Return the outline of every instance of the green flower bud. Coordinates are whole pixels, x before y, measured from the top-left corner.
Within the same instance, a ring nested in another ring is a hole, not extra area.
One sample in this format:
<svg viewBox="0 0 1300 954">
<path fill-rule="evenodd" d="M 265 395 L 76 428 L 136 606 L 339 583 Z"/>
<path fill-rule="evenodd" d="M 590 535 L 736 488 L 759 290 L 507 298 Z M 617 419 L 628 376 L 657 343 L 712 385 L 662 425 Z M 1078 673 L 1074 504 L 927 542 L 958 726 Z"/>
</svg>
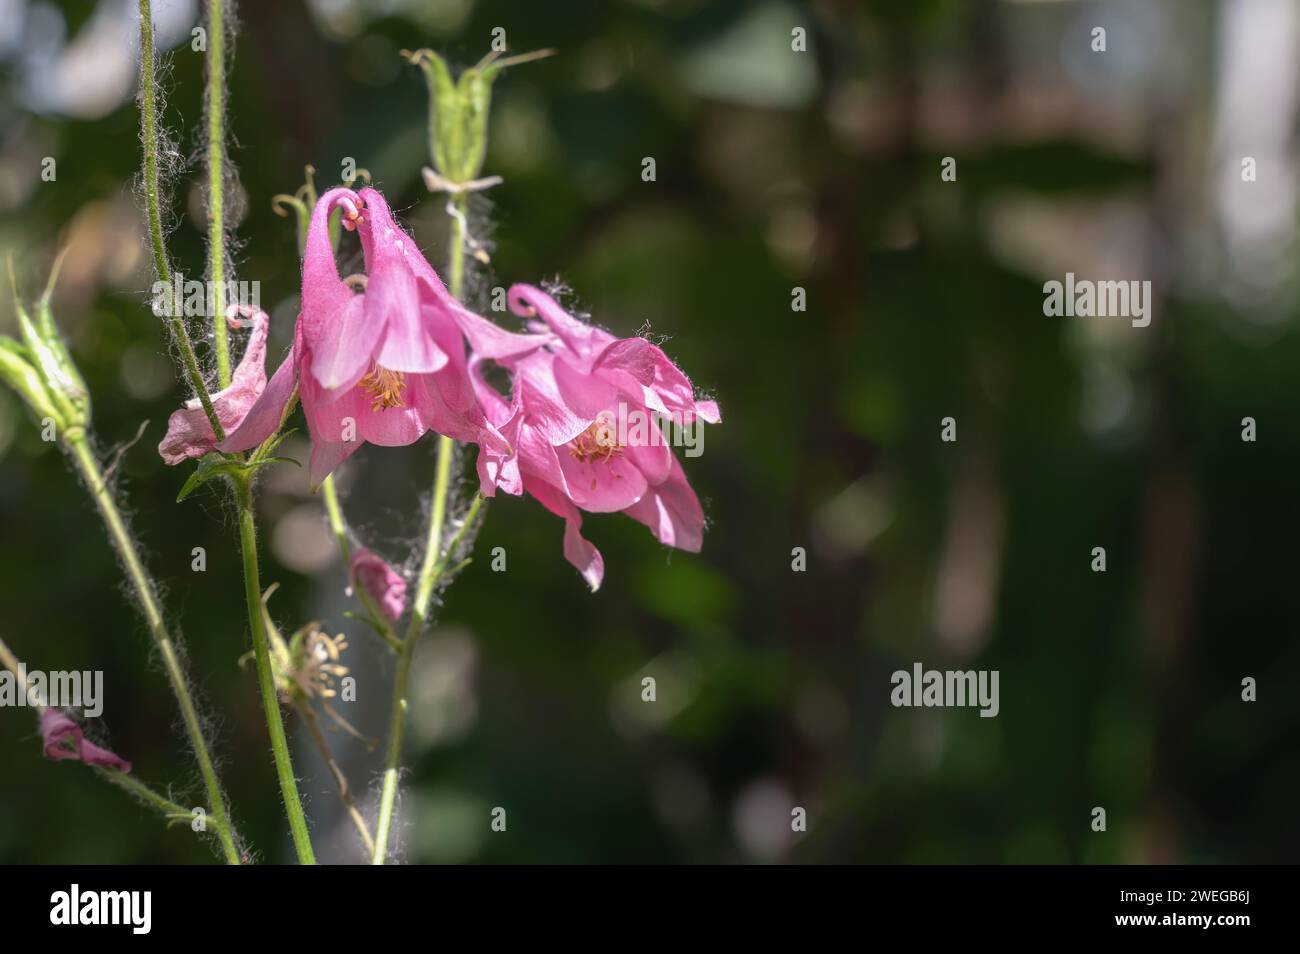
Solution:
<svg viewBox="0 0 1300 954">
<path fill-rule="evenodd" d="M 89 423 L 91 407 L 90 395 L 84 379 L 75 363 L 65 342 L 55 326 L 47 296 L 38 303 L 38 326 L 55 359 L 60 373 L 57 383 L 76 411 L 81 423 L 85 424 Z"/>
<path fill-rule="evenodd" d="M 9 264 L 11 283 L 14 289 L 14 307 L 23 343 L 21 357 L 41 378 L 46 401 L 59 411 L 58 417 L 67 427 L 84 427 L 89 423 L 90 405 L 89 393 L 84 380 L 56 327 L 50 305 L 50 300 L 66 251 L 56 259 L 37 309 L 37 321 L 33 322 L 18 296 L 11 260 Z"/>
<path fill-rule="evenodd" d="M 18 342 L 7 336 L 0 336 L 0 378 L 7 384 L 28 404 L 38 421 L 48 418 L 54 421 L 57 428 L 61 431 L 67 427 L 67 421 L 50 396 L 39 372 L 30 362 L 25 348 Z"/>
<path fill-rule="evenodd" d="M 45 386 L 45 392 L 59 410 L 61 419 L 69 424 L 85 424 L 84 406 L 79 410 L 72 397 L 77 389 L 76 384 L 69 378 L 55 349 L 38 331 L 25 311 L 19 310 L 16 315 L 26 353 L 33 363 Z"/>
<path fill-rule="evenodd" d="M 474 66 L 464 70 L 454 81 L 446 62 L 433 51 L 420 50 L 413 53 L 403 51 L 404 56 L 424 71 L 430 98 L 430 108 L 428 128 L 434 166 L 439 175 L 450 182 L 462 184 L 477 178 L 483 167 L 487 142 L 487 130 L 492 84 L 506 67 L 551 55 L 553 51 L 547 50 L 501 59 L 493 52 Z"/>
</svg>

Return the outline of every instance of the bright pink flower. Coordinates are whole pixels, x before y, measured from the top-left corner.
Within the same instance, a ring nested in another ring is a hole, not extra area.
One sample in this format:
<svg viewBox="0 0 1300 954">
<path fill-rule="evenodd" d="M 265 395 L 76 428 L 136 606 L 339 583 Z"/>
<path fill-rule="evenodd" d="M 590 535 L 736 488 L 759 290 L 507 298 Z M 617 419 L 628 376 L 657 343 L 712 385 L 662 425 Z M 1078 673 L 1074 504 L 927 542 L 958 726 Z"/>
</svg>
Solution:
<svg viewBox="0 0 1300 954">
<path fill-rule="evenodd" d="M 111 752 L 85 740 L 82 728 L 69 717 L 56 708 L 46 708 L 41 711 L 40 721 L 45 757 L 54 760 L 74 759 L 89 765 L 96 765 L 114 768 L 124 773 L 129 773 L 132 767 L 130 763 Z"/>
<path fill-rule="evenodd" d="M 356 193 L 340 187 L 322 195 L 312 214 L 303 261 L 302 303 L 293 348 L 239 428 L 220 447 L 231 452 L 254 447 L 274 430 L 296 382 L 312 438 L 311 481 L 316 485 L 364 442 L 390 447 L 412 443 L 430 429 L 461 441 L 481 444 L 481 458 L 506 458 L 513 450 L 485 418 L 468 375 L 465 341 L 478 353 L 507 361 L 540 347 L 550 336 L 509 333 L 464 308 L 451 296 L 409 236 L 396 224 L 381 194 L 368 188 Z M 335 207 L 344 209 L 344 225 L 359 232 L 366 265 L 363 291 L 339 277 L 328 233 L 328 217 Z M 483 494 L 494 493 L 486 459 L 479 460 Z"/>
<path fill-rule="evenodd" d="M 211 396 L 213 407 L 224 431 L 229 433 L 241 424 L 266 387 L 265 361 L 269 318 L 264 312 L 237 305 L 228 310 L 227 320 L 233 329 L 243 326 L 241 315 L 251 320 L 252 329 L 243 356 L 234 372 L 230 386 Z M 195 397 L 170 415 L 167 432 L 159 446 L 159 452 L 166 464 L 175 465 L 186 459 L 201 457 L 216 449 L 216 439 L 210 422 L 199 400 Z"/>
<path fill-rule="evenodd" d="M 354 585 L 363 589 L 378 608 L 392 622 L 396 622 L 404 612 L 407 583 L 403 577 L 381 558 L 366 549 L 358 549 L 352 556 L 350 563 L 350 573 Z"/>
<path fill-rule="evenodd" d="M 652 412 L 688 428 L 721 420 L 715 401 L 697 401 L 691 383 L 660 349 L 643 338 L 619 339 L 568 314 L 553 298 L 533 286 L 515 284 L 508 293 L 508 304 L 516 313 L 534 319 L 534 330 L 549 329 L 557 337 L 547 348 L 502 362 L 514 372 L 512 399 L 508 404 L 481 376 L 481 361 L 474 361 L 475 383 L 489 418 L 518 452 L 497 462 L 503 487 L 517 474 L 522 487 L 565 522 L 564 554 L 595 590 L 603 579 L 603 560 L 598 550 L 581 535 L 581 512 L 622 512 L 646 524 L 663 544 L 696 553 L 702 545 L 704 517 L 698 500 Z"/>
</svg>

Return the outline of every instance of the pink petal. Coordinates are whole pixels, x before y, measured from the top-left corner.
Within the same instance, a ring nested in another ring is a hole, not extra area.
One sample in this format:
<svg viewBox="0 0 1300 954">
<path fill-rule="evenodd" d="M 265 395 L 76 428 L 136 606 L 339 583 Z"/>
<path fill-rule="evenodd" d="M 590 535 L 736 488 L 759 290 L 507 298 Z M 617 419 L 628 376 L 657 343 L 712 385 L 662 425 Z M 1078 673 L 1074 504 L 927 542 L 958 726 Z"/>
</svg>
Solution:
<svg viewBox="0 0 1300 954">
<path fill-rule="evenodd" d="M 565 520 L 563 551 L 566 560 L 577 568 L 594 593 L 602 584 L 604 568 L 603 558 L 598 549 L 581 535 L 582 517 L 580 512 L 562 493 L 543 481 L 534 480 L 525 482 L 526 490 L 536 498 L 545 508 Z"/>
<path fill-rule="evenodd" d="M 712 400 L 702 400 L 695 403 L 695 409 L 700 418 L 706 422 L 712 424 L 721 423 L 721 415 L 717 402 Z"/>
<path fill-rule="evenodd" d="M 51 760 L 77 760 L 86 764 L 110 767 L 129 774 L 132 767 L 130 763 L 111 752 L 85 740 L 82 728 L 61 711 L 53 708 L 46 708 L 41 711 L 40 723 L 43 739 L 44 755 Z"/>
<path fill-rule="evenodd" d="M 403 446 L 417 441 L 426 430 L 419 413 L 412 403 L 416 392 L 420 387 L 419 376 L 412 375 L 407 377 L 402 395 L 406 406 L 372 410 L 373 398 L 358 385 L 332 399 L 313 382 L 305 382 L 301 389 L 302 403 L 314 441 L 353 443 L 369 442 L 383 446 Z"/>
<path fill-rule="evenodd" d="M 349 387 L 369 369 L 384 328 L 382 324 L 366 321 L 363 296 L 357 294 L 339 276 L 328 231 L 329 214 L 340 204 L 354 206 L 360 203 L 359 197 L 349 189 L 328 190 L 316 203 L 309 225 L 302 270 L 302 307 L 299 320 L 305 347 L 311 351 L 313 372 L 321 385 L 330 390 Z"/>
<path fill-rule="evenodd" d="M 549 295 L 532 285 L 516 284 L 507 291 L 507 302 L 511 310 L 522 317 L 540 316 L 546 324 L 568 347 L 576 355 L 583 358 L 590 357 L 613 340 L 612 335 L 573 317 Z"/>
<path fill-rule="evenodd" d="M 366 295 L 358 295 L 345 285 L 339 283 L 348 297 L 337 296 L 329 312 L 321 315 L 317 332 L 307 343 L 312 353 L 311 370 L 316 381 L 327 391 L 339 391 L 351 388 L 374 364 L 374 357 L 384 328 L 382 324 L 372 321 L 365 306 Z"/>
<path fill-rule="evenodd" d="M 516 445 L 518 449 L 521 472 L 524 473 L 526 485 L 529 477 L 538 478 L 553 486 L 568 499 L 572 500 L 572 494 L 567 484 L 567 480 L 559 458 L 560 453 L 568 453 L 564 448 L 557 448 L 548 441 L 542 431 L 525 423 L 519 429 Z"/>
<path fill-rule="evenodd" d="M 551 364 L 556 392 L 563 403 L 577 417 L 590 423 L 594 421 L 603 413 L 611 413 L 615 411 L 618 395 L 618 389 L 600 375 L 587 373 L 576 368 L 563 357 L 556 357 Z"/>
<path fill-rule="evenodd" d="M 704 515 L 698 499 L 689 484 L 679 462 L 673 457 L 671 474 L 666 481 L 650 488 L 644 497 L 625 511 L 627 515 L 647 525 L 663 544 L 690 552 L 699 552 L 702 546 Z"/>
<path fill-rule="evenodd" d="M 604 348 L 593 361 L 591 371 L 596 372 L 602 370 L 620 370 L 625 372 L 641 385 L 650 385 L 655 380 L 655 348 L 643 338 L 617 339 Z"/>
<path fill-rule="evenodd" d="M 476 469 L 480 479 L 480 493 L 486 497 L 493 497 L 497 487 L 512 495 L 519 495 L 524 491 L 518 456 L 511 436 L 518 433 L 518 419 L 513 419 L 505 430 L 499 430 L 492 425 L 486 425 L 480 437 Z"/>
<path fill-rule="evenodd" d="M 554 368 L 555 357 L 547 352 L 539 352 L 520 361 L 516 368 L 515 386 L 519 388 L 527 422 L 544 434 L 549 443 L 557 446 L 568 443 L 588 428 L 595 419 L 595 414 L 583 415 L 571 408 L 557 383 Z"/>
<path fill-rule="evenodd" d="M 366 320 L 377 328 L 380 334 L 378 362 L 389 370 L 417 373 L 428 373 L 441 369 L 448 357 L 429 337 L 425 326 L 430 317 L 420 306 L 419 276 L 430 268 L 414 244 L 394 219 L 384 197 L 374 189 L 367 188 L 358 193 L 366 207 L 358 231 L 365 255 L 367 282 L 364 295 Z M 451 323 L 450 315 L 437 315 L 437 319 Z"/>
<path fill-rule="evenodd" d="M 210 396 L 213 408 L 227 435 L 239 427 L 259 401 L 266 387 L 265 360 L 269 320 L 265 313 L 259 312 L 253 316 L 252 329 L 243 354 L 233 374 L 230 386 Z M 165 463 L 172 466 L 186 459 L 200 457 L 216 449 L 216 437 L 206 413 L 197 397 L 189 401 L 170 416 L 167 431 L 158 449 Z"/>
<path fill-rule="evenodd" d="M 549 334 L 526 334 L 511 332 L 457 305 L 449 310 L 468 341 L 472 350 L 481 356 L 505 361 L 519 358 L 532 352 L 555 338 Z"/>
<path fill-rule="evenodd" d="M 479 354 L 473 354 L 468 363 L 468 369 L 475 396 L 484 410 L 487 419 L 495 425 L 500 426 L 520 412 L 521 406 L 517 398 L 512 402 L 507 401 L 486 378 L 487 363 Z"/>
<path fill-rule="evenodd" d="M 335 471 L 337 467 L 361 446 L 361 441 L 347 443 L 326 441 L 315 439 L 312 444 L 312 449 L 309 465 L 309 483 L 313 493 L 317 490 L 325 478 Z"/>
<path fill-rule="evenodd" d="M 274 433 L 278 428 L 297 378 L 297 360 L 296 347 L 291 347 L 290 352 L 278 368 L 256 402 L 235 429 L 227 432 L 227 438 L 217 448 L 223 452 L 235 452 L 247 450 L 259 445 Z"/>
<path fill-rule="evenodd" d="M 619 453 L 606 460 L 594 459 L 583 463 L 561 447 L 557 453 L 571 499 L 579 508 L 592 512 L 618 512 L 626 509 L 641 499 L 648 489 L 648 482 L 636 464 Z"/>
<path fill-rule="evenodd" d="M 641 437 L 641 427 L 628 427 L 621 433 L 629 439 L 622 451 L 637 467 L 651 486 L 656 485 L 666 480 L 672 471 L 673 459 L 673 452 L 668 442 L 668 438 L 654 421 L 647 417 L 644 426 L 646 433 L 646 443 L 638 443 L 636 439 Z"/>
</svg>

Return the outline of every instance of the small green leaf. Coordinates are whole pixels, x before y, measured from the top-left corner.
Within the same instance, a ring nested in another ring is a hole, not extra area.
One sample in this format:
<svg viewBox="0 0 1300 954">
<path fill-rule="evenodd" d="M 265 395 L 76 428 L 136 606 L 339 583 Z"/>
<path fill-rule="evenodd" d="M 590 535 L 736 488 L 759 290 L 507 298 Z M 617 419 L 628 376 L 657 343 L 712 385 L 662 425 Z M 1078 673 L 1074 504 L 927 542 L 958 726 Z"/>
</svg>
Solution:
<svg viewBox="0 0 1300 954">
<path fill-rule="evenodd" d="M 178 503 L 182 501 L 194 492 L 199 487 L 210 480 L 223 476 L 237 476 L 245 470 L 245 465 L 241 462 L 237 462 L 223 456 L 210 455 L 201 459 L 197 467 L 187 480 L 181 489 L 176 499 Z"/>
</svg>

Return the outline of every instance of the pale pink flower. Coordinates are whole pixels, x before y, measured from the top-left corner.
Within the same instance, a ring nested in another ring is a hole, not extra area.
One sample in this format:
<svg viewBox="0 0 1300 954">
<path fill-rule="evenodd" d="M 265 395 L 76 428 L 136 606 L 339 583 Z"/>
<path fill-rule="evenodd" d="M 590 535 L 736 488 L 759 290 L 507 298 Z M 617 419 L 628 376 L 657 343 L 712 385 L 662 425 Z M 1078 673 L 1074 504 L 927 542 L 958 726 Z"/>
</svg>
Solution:
<svg viewBox="0 0 1300 954">
<path fill-rule="evenodd" d="M 514 372 L 512 399 L 508 402 L 483 379 L 479 359 L 472 366 L 480 399 L 490 419 L 518 452 L 496 463 L 503 487 L 516 476 L 525 491 L 566 522 L 563 553 L 595 590 L 603 580 L 603 557 L 581 533 L 582 512 L 622 512 L 646 524 L 663 544 L 695 553 L 701 548 L 704 522 L 703 510 L 669 444 L 657 427 L 628 428 L 628 419 L 650 422 L 652 412 L 670 416 L 684 425 L 721 421 L 716 402 L 696 399 L 691 382 L 659 348 L 643 338 L 619 339 L 568 314 L 552 297 L 530 285 L 514 285 L 507 298 L 515 313 L 534 319 L 535 330 L 553 331 L 556 339 L 541 350 L 501 362 Z"/>
<path fill-rule="evenodd" d="M 111 752 L 85 740 L 82 728 L 62 711 L 54 708 L 46 708 L 41 711 L 40 721 L 45 757 L 54 760 L 74 759 L 89 765 L 110 767 L 129 774 L 132 767 L 130 763 Z"/>
<path fill-rule="evenodd" d="M 252 327 L 244 352 L 233 374 L 230 386 L 210 396 L 213 408 L 225 432 L 229 433 L 241 424 L 266 387 L 265 361 L 269 320 L 265 313 L 241 306 L 231 306 L 226 319 L 233 329 L 242 327 L 241 315 L 249 319 Z M 166 465 L 175 465 L 187 459 L 201 457 L 216 449 L 216 438 L 210 421 L 199 399 L 186 401 L 184 407 L 173 412 L 169 418 L 167 431 L 158 449 Z"/>
<path fill-rule="evenodd" d="M 407 584 L 404 578 L 380 557 L 365 549 L 357 549 L 352 555 L 350 563 L 350 573 L 353 585 L 363 589 L 375 605 L 390 622 L 396 622 L 404 613 Z"/>
</svg>

